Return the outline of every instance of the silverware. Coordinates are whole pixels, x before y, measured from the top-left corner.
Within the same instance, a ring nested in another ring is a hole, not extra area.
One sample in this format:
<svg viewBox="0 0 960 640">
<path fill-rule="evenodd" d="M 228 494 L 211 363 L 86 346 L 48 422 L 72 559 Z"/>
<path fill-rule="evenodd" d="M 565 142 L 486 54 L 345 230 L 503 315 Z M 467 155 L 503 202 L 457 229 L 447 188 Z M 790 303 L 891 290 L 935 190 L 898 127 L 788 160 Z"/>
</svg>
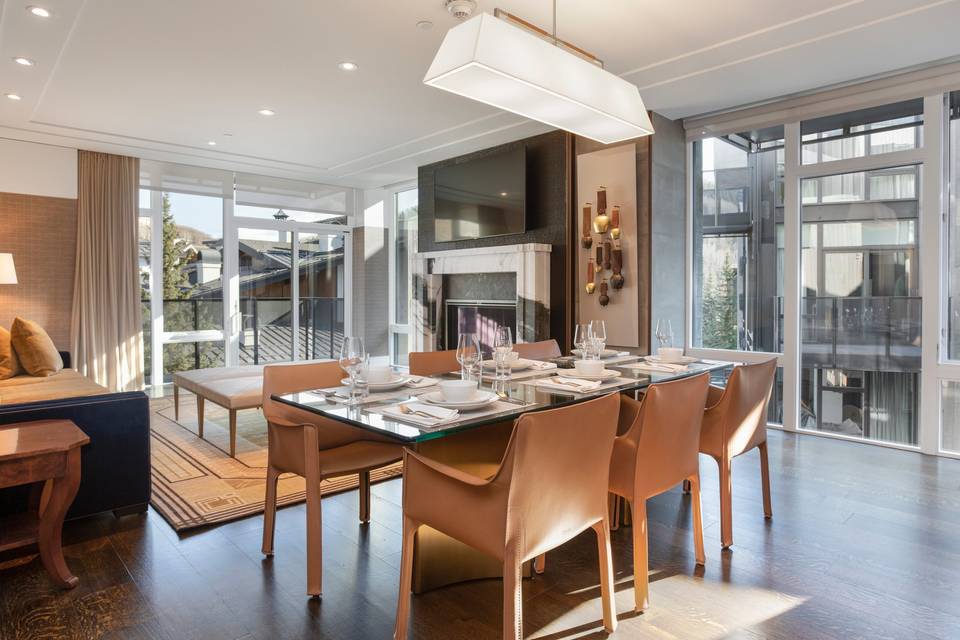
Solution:
<svg viewBox="0 0 960 640">
<path fill-rule="evenodd" d="M 498 390 L 496 393 L 500 400 L 508 403 L 523 406 L 524 406 L 528 403 L 523 402 L 523 401 L 512 398 L 504 392 Z"/>
<path fill-rule="evenodd" d="M 440 418 L 429 413 L 412 409 L 405 404 L 398 405 L 398 410 L 402 413 L 408 415 L 417 415 L 428 418 L 434 420 L 440 420 Z"/>
</svg>

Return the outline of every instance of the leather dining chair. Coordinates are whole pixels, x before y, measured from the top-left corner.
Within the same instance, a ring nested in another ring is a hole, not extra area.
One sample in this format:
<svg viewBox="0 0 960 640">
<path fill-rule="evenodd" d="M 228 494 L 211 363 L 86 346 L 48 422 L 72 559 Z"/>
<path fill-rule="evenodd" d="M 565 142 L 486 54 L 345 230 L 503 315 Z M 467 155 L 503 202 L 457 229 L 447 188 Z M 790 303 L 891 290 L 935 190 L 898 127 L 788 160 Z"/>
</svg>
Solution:
<svg viewBox="0 0 960 640">
<path fill-rule="evenodd" d="M 562 352 L 557 341 L 552 339 L 530 343 L 515 343 L 512 349 L 517 352 L 521 358 L 536 360 L 545 360 L 562 356 Z"/>
<path fill-rule="evenodd" d="M 723 548 L 728 548 L 733 544 L 732 525 L 732 489 L 731 470 L 733 458 L 755 448 L 759 449 L 764 514 L 766 518 L 772 517 L 766 430 L 768 404 L 777 368 L 776 358 L 765 362 L 735 367 L 724 388 L 711 386 L 708 394 L 700 439 L 699 451 L 715 459 L 719 467 L 720 487 L 721 540 Z"/>
<path fill-rule="evenodd" d="M 616 627 L 607 505 L 607 485 L 610 457 L 616 431 L 620 399 L 616 393 L 568 407 L 529 413 L 518 418 L 498 470 L 488 479 L 474 476 L 412 452 L 404 451 L 403 524 L 400 588 L 394 637 L 399 640 L 407 637 L 415 534 L 420 525 L 427 525 L 503 562 L 503 638 L 522 638 L 522 597 L 521 564 L 567 541 L 590 527 L 595 531 L 598 546 L 603 623 L 609 633 Z"/>
<path fill-rule="evenodd" d="M 408 364 L 410 374 L 420 376 L 431 376 L 455 371 L 459 371 L 461 367 L 456 356 L 456 349 L 452 350 L 421 352 L 410 352 Z"/>
<path fill-rule="evenodd" d="M 359 512 L 361 522 L 368 522 L 370 515 L 370 471 L 402 460 L 402 446 L 380 436 L 272 400 L 270 396 L 338 385 L 343 375 L 337 362 L 309 362 L 311 363 L 268 365 L 263 370 L 263 412 L 268 424 L 268 462 L 264 516 L 262 553 L 273 556 L 278 477 L 283 473 L 291 473 L 304 477 L 306 486 L 307 572 L 307 593 L 312 596 L 321 596 L 322 574 L 321 481 L 328 478 L 358 474 L 360 499 Z"/>
<path fill-rule="evenodd" d="M 611 461 L 609 491 L 629 501 L 632 513 L 635 604 L 637 612 L 645 610 L 649 604 L 648 547 L 646 500 L 667 490 L 686 479 L 691 484 L 694 545 L 697 565 L 705 563 L 700 498 L 699 465 L 698 449 L 703 412 L 701 408 L 706 399 L 709 386 L 709 373 L 697 376 L 650 385 L 641 403 L 626 396 L 621 401 L 618 435 L 614 443 Z"/>
</svg>

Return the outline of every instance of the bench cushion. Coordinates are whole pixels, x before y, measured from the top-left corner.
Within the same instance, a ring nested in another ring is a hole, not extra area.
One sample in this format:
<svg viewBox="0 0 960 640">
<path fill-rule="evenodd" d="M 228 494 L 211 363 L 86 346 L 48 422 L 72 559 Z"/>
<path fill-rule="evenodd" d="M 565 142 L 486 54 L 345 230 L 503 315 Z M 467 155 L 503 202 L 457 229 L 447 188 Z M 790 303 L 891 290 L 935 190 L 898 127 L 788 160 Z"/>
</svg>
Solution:
<svg viewBox="0 0 960 640">
<path fill-rule="evenodd" d="M 239 378 L 230 378 L 206 383 L 195 393 L 216 404 L 225 408 L 238 410 L 259 407 L 262 402 L 262 388 L 263 380 L 262 375 Z"/>
<path fill-rule="evenodd" d="M 177 386 L 195 393 L 203 391 L 209 383 L 220 382 L 228 379 L 258 377 L 262 379 L 263 365 L 247 365 L 249 366 L 220 367 L 177 372 L 173 374 L 173 383 Z"/>
</svg>

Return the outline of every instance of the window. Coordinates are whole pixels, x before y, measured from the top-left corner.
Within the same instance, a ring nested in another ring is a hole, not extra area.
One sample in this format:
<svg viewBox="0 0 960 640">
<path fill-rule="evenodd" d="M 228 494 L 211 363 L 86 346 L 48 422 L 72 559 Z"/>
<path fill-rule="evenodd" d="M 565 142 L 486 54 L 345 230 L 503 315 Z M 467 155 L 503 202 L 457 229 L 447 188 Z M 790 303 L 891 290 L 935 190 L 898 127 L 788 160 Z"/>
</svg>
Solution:
<svg viewBox="0 0 960 640">
<path fill-rule="evenodd" d="M 916 99 L 897 103 L 804 121 L 801 125 L 802 164 L 813 164 L 858 158 L 880 154 L 920 148 L 922 144 L 923 99 Z"/>
<path fill-rule="evenodd" d="M 417 245 L 417 234 L 418 190 L 413 188 L 395 192 L 394 197 L 394 214 L 392 224 L 394 233 L 391 263 L 393 300 L 390 346 L 393 363 L 402 366 L 407 366 L 410 343 L 409 336 L 412 309 L 411 308 L 414 283 L 412 279 L 412 261 Z"/>
<path fill-rule="evenodd" d="M 945 232 L 947 247 L 946 255 L 947 293 L 946 307 L 947 323 L 947 352 L 949 360 L 960 360 L 960 91 L 954 91 L 949 98 L 948 155 L 948 213 Z"/>
</svg>

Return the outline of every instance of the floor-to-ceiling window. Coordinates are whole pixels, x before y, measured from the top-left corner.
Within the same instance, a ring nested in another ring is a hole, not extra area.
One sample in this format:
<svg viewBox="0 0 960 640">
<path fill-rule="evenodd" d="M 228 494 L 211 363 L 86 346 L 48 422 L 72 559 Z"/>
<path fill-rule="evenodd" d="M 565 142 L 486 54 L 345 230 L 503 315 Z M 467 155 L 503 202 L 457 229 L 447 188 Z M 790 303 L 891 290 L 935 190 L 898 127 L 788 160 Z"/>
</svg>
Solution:
<svg viewBox="0 0 960 640">
<path fill-rule="evenodd" d="M 336 357 L 350 312 L 348 242 L 354 192 L 345 188 L 143 160 L 141 180 L 140 265 L 147 379 L 154 384 L 170 381 L 173 372 L 231 364 L 259 364 L 292 360 Z"/>
<path fill-rule="evenodd" d="M 691 248 L 689 349 L 753 362 L 768 352 L 779 353 L 783 386 L 784 427 L 922 449 L 930 453 L 960 451 L 960 280 L 958 192 L 960 181 L 960 93 L 954 92 L 830 113 L 808 103 L 799 112 L 812 112 L 813 117 L 773 127 L 763 117 L 745 116 L 738 128 L 701 121 L 689 122 Z M 737 133 L 705 135 L 707 127 L 722 131 L 724 126 Z M 775 156 L 766 172 L 764 154 Z"/>
<path fill-rule="evenodd" d="M 411 262 L 417 246 L 416 236 L 417 232 L 418 190 L 414 187 L 394 192 L 393 197 L 393 218 L 391 222 L 392 237 L 391 254 L 391 287 L 390 350 L 392 362 L 397 365 L 406 366 L 408 362 L 410 325 L 413 288 Z"/>
</svg>

